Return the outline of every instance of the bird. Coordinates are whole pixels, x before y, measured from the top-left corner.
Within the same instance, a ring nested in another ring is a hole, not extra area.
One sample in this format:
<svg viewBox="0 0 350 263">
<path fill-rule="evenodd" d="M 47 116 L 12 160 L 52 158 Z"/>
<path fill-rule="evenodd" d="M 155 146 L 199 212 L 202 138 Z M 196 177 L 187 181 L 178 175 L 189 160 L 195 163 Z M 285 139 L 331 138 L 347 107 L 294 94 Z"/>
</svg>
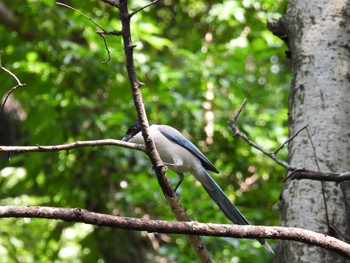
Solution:
<svg viewBox="0 0 350 263">
<path fill-rule="evenodd" d="M 149 127 L 149 131 L 154 141 L 158 153 L 164 165 L 179 175 L 179 181 L 174 189 L 175 192 L 180 185 L 184 178 L 184 173 L 191 173 L 201 184 L 205 190 L 218 206 L 229 220 L 235 224 L 242 225 L 250 225 L 250 223 L 229 199 L 220 187 L 211 176 L 208 171 L 219 173 L 219 171 L 197 147 L 180 132 L 171 126 L 152 124 Z M 144 139 L 141 132 L 141 126 L 139 122 L 136 122 L 130 126 L 122 140 L 123 141 L 141 144 L 144 144 Z M 265 249 L 273 254 L 274 252 L 270 245 L 263 239 L 256 239 Z"/>
</svg>

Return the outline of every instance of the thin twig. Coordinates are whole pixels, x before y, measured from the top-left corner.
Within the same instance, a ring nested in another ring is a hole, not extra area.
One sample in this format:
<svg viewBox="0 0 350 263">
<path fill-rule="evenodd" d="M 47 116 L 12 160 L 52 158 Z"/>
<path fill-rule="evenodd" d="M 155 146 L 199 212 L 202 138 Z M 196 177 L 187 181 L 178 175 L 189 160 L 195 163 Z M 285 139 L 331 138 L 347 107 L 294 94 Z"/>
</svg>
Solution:
<svg viewBox="0 0 350 263">
<path fill-rule="evenodd" d="M 105 34 L 107 34 L 108 35 L 106 30 L 105 30 L 99 25 L 91 18 L 85 14 L 81 12 L 81 11 L 66 4 L 59 2 L 57 2 L 57 4 L 65 7 L 72 10 L 77 12 L 81 15 L 88 19 L 90 21 L 97 27 L 101 30 L 96 32 L 98 35 L 102 37 L 105 47 L 108 57 L 106 60 L 101 62 L 102 63 L 107 63 L 111 59 L 110 55 L 111 53 L 108 47 L 107 40 L 106 42 Z"/>
<path fill-rule="evenodd" d="M 0 112 L 1 113 L 3 112 L 4 108 L 5 105 L 10 95 L 19 87 L 25 86 L 27 84 L 21 82 L 17 76 L 9 70 L 2 66 L 2 60 L 1 56 L 2 50 L 0 53 L 0 69 L 4 70 L 7 73 L 15 79 L 17 83 L 17 85 L 16 85 L 9 90 L 5 96 L 5 97 L 1 105 Z"/>
<path fill-rule="evenodd" d="M 308 125 L 305 125 L 296 132 L 289 138 L 276 149 L 273 153 L 276 154 L 287 144 L 295 138 L 302 130 L 306 129 Z"/>
<path fill-rule="evenodd" d="M 236 112 L 232 119 L 231 118 L 231 122 L 233 120 L 235 121 L 232 123 L 236 124 L 236 122 L 243 109 L 246 104 L 247 100 L 247 98 L 245 98 L 241 104 L 239 108 Z"/>
<path fill-rule="evenodd" d="M 247 99 L 244 99 L 238 110 L 228 123 L 229 127 L 234 131 L 234 135 L 232 136 L 237 136 L 241 138 L 246 141 L 249 145 L 256 149 L 260 151 L 264 154 L 268 156 L 272 159 L 277 163 L 285 168 L 286 170 L 291 171 L 295 170 L 297 169 L 291 166 L 286 162 L 278 158 L 274 152 L 271 152 L 265 149 L 250 139 L 247 135 L 240 131 L 240 130 L 237 124 L 237 120 L 244 107 L 246 103 Z"/>
<path fill-rule="evenodd" d="M 159 0 L 155 0 L 150 3 L 136 10 L 129 14 L 129 16 L 130 18 L 139 12 L 157 3 Z"/>
<path fill-rule="evenodd" d="M 1 55 L 1 51 L 0 53 L 0 63 L 1 69 L 2 69 L 14 78 L 18 84 L 18 86 L 23 86 L 26 84 L 22 83 L 21 82 L 16 75 L 9 70 L 3 67 L 2 64 Z"/>
<path fill-rule="evenodd" d="M 321 181 L 321 186 L 323 202 L 324 202 L 325 214 L 326 224 L 327 222 L 328 229 L 332 229 L 333 228 L 330 223 L 329 219 L 328 208 L 327 200 L 325 190 L 325 182 L 323 181 Z M 309 140 L 310 141 L 314 156 L 315 162 L 317 167 L 317 171 L 320 172 L 320 168 L 317 155 L 316 148 L 313 142 L 309 129 L 306 129 Z"/>
<path fill-rule="evenodd" d="M 103 40 L 107 54 L 108 56 L 106 60 L 101 62 L 102 63 L 107 63 L 111 58 L 110 53 L 111 55 L 111 53 L 108 47 L 107 41 L 105 36 L 105 32 L 103 31 L 97 31 L 97 34 L 101 36 Z"/>
<path fill-rule="evenodd" d="M 310 133 L 308 128 L 306 128 L 307 133 L 309 140 L 310 141 L 314 156 L 315 159 L 315 163 L 317 167 L 317 170 L 320 171 L 320 168 L 317 156 L 316 149 L 315 145 L 314 144 Z"/>
<path fill-rule="evenodd" d="M 89 20 L 97 27 L 103 31 L 105 30 L 95 22 L 94 22 L 92 18 L 91 18 L 85 14 L 83 13 L 79 10 L 73 7 L 63 3 L 59 2 L 57 2 L 57 5 L 60 5 L 72 10 L 77 12 Z"/>
</svg>

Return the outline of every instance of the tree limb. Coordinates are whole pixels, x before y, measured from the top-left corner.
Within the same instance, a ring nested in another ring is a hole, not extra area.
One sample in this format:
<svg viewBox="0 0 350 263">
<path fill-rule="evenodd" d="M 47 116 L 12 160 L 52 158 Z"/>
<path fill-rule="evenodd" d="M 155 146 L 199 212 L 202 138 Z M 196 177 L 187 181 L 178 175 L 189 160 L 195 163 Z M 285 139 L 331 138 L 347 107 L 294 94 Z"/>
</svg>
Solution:
<svg viewBox="0 0 350 263">
<path fill-rule="evenodd" d="M 298 228 L 286 227 L 276 227 L 245 225 L 219 224 L 208 224 L 196 222 L 174 222 L 115 216 L 91 212 L 80 208 L 60 208 L 48 207 L 26 206 L 0 206 L 0 218 L 13 217 L 45 218 L 48 219 L 60 219 L 69 222 L 79 222 L 98 226 L 151 232 L 174 234 L 198 235 L 256 239 L 257 238 L 292 240 L 324 248 L 339 254 L 350 259 L 350 245 L 340 240 L 330 236 L 312 231 Z"/>
<path fill-rule="evenodd" d="M 25 83 L 21 83 L 21 82 L 17 76 L 9 70 L 2 66 L 1 53 L 0 51 L 0 69 L 1 69 L 7 73 L 15 79 L 17 83 L 17 85 L 16 85 L 9 90 L 5 96 L 5 97 L 2 103 L 1 102 L 0 113 L 2 113 L 5 105 L 9 97 L 12 93 L 13 92 L 19 87 L 26 85 Z"/>
<path fill-rule="evenodd" d="M 149 132 L 149 124 L 143 102 L 143 99 L 140 88 L 144 85 L 138 79 L 135 68 L 133 56 L 133 51 L 135 46 L 132 41 L 130 26 L 130 21 L 132 14 L 129 13 L 127 0 L 120 0 L 116 5 L 119 10 L 122 27 L 122 34 L 127 72 L 131 88 L 138 120 L 141 125 L 141 128 L 146 148 L 146 152 L 152 162 L 157 178 L 158 182 L 169 205 L 178 221 L 190 221 L 190 220 L 184 208 L 179 204 L 178 199 L 166 175 L 166 168 L 161 160 L 157 151 L 153 140 Z M 196 253 L 201 262 L 211 262 L 211 260 L 208 252 L 199 236 L 190 235 L 188 238 L 193 249 Z"/>
<path fill-rule="evenodd" d="M 244 99 L 242 103 L 236 113 L 231 119 L 228 123 L 229 127 L 234 131 L 234 136 L 237 136 L 241 138 L 246 141 L 249 145 L 256 149 L 260 151 L 264 154 L 268 156 L 272 159 L 277 163 L 282 166 L 289 171 L 296 170 L 296 168 L 292 167 L 286 162 L 280 159 L 276 156 L 276 154 L 280 149 L 280 147 L 273 152 L 271 152 L 265 149 L 250 139 L 247 135 L 240 131 L 237 124 L 237 120 L 244 107 L 246 103 L 247 99 Z M 286 144 L 282 144 L 283 146 Z"/>
<path fill-rule="evenodd" d="M 276 154 L 287 144 L 291 141 L 302 131 L 307 128 L 307 125 L 306 125 L 301 128 L 290 137 L 278 147 L 273 153 Z"/>
<path fill-rule="evenodd" d="M 234 135 L 239 137 L 246 141 L 249 145 L 258 150 L 272 159 L 277 163 L 284 167 L 286 170 L 292 172 L 285 178 L 284 182 L 288 182 L 292 180 L 297 180 L 306 179 L 322 181 L 330 181 L 338 183 L 350 180 L 350 172 L 336 173 L 327 173 L 318 171 L 314 171 L 305 169 L 300 169 L 291 166 L 286 162 L 280 159 L 276 156 L 280 149 L 283 147 L 296 137 L 299 133 L 305 129 L 307 130 L 307 125 L 303 126 L 290 137 L 275 150 L 276 151 L 271 152 L 265 149 L 251 140 L 247 135 L 240 131 L 237 124 L 237 120 L 244 107 L 246 103 L 247 99 L 244 99 L 238 110 L 228 123 L 229 127 L 234 131 Z"/>
<path fill-rule="evenodd" d="M 124 147 L 141 151 L 145 151 L 144 145 L 136 144 L 113 139 L 103 139 L 101 140 L 76 141 L 75 142 L 58 145 L 47 145 L 43 146 L 39 145 L 35 146 L 0 146 L 0 152 L 14 152 L 18 153 L 23 152 L 50 152 L 66 150 L 67 151 L 78 148 L 86 147 L 103 146 L 112 146 L 112 145 Z"/>
<path fill-rule="evenodd" d="M 72 7 L 66 4 L 59 2 L 57 2 L 57 5 L 61 5 L 62 6 L 70 9 L 77 12 L 81 15 L 88 19 L 89 20 L 97 27 L 101 30 L 96 32 L 98 35 L 102 37 L 105 47 L 107 54 L 108 57 L 107 58 L 104 62 L 103 60 L 102 63 L 107 63 L 111 59 L 110 55 L 111 53 L 108 47 L 107 41 L 104 35 L 109 33 L 106 31 L 91 18 L 79 10 Z"/>
<path fill-rule="evenodd" d="M 349 181 L 350 179 L 350 172 L 338 173 L 327 173 L 315 171 L 304 169 L 297 169 L 291 173 L 285 178 L 284 182 L 288 182 L 292 180 L 298 180 L 305 179 L 323 181 L 327 181 L 334 182 L 338 184 L 345 181 Z"/>
<path fill-rule="evenodd" d="M 157 3 L 159 0 L 155 0 L 146 5 L 136 10 L 129 14 L 130 17 L 134 16 L 134 15 L 143 10 Z"/>
</svg>

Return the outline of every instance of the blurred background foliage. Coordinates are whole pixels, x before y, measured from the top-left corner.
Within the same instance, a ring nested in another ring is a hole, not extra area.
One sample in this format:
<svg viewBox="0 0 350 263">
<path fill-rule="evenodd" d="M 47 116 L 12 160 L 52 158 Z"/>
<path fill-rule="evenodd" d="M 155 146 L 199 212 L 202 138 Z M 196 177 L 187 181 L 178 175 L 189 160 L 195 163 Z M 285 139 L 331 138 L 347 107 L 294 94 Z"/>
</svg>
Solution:
<svg viewBox="0 0 350 263">
<path fill-rule="evenodd" d="M 239 120 L 240 128 L 266 149 L 275 150 L 287 137 L 287 101 L 289 82 L 289 67 L 283 43 L 266 28 L 267 19 L 278 19 L 284 12 L 287 0 L 254 0 L 232 1 L 165 0 L 135 15 L 132 20 L 133 41 L 137 44 L 135 51 L 135 61 L 139 78 L 145 85 L 142 90 L 150 122 L 172 125 L 192 139 L 222 172 L 214 177 L 230 198 L 254 225 L 279 225 L 279 200 L 284 170 L 241 140 L 233 138 L 227 123 L 245 97 L 249 100 Z M 35 145 L 60 144 L 74 141 L 110 138 L 120 139 L 136 117 L 125 67 L 121 37 L 107 37 L 112 59 L 106 63 L 107 55 L 102 39 L 96 34 L 97 28 L 87 19 L 78 13 L 58 5 L 52 0 L 5 0 L 0 3 L 0 46 L 3 66 L 14 72 L 25 85 L 14 92 L 0 117 L 0 145 Z M 37 205 L 63 207 L 80 207 L 96 212 L 135 217 L 174 220 L 155 178 L 149 161 L 144 154 L 119 147 L 94 147 L 61 152 L 0 155 L 0 205 Z M 1 218 L 0 239 L 0 257 L 2 262 L 193 262 L 197 259 L 184 236 L 125 231 L 51 220 Z M 271 262 L 272 258 L 256 241 L 227 238 L 203 237 L 204 241 L 215 262 Z M 185 179 L 178 192 L 181 202 L 192 219 L 202 222 L 230 223 L 190 174 Z M 90 17 L 106 30 L 117 30 L 121 28 L 117 11 L 101 1 L 62 0 Z M 2 70 L 0 76 L 0 91 L 3 96 L 16 82 Z M 135 9 L 149 2 L 139 0 L 130 2 L 130 8 Z M 175 185 L 178 177 L 169 171 L 171 182 Z M 284 159 L 287 151 L 283 149 L 279 156 Z"/>
</svg>

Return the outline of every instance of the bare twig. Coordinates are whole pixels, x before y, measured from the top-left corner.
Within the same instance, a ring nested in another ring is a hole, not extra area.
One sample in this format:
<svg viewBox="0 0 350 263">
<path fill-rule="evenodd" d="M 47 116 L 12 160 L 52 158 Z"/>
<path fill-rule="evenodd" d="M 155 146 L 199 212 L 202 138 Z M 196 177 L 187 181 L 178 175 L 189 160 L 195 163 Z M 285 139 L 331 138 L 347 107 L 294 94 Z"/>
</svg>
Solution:
<svg viewBox="0 0 350 263">
<path fill-rule="evenodd" d="M 107 63 L 110 59 L 110 53 L 111 53 L 108 47 L 107 40 L 106 42 L 105 34 L 109 35 L 108 34 L 108 31 L 106 31 L 99 25 L 95 22 L 94 22 L 92 18 L 83 13 L 79 10 L 68 5 L 60 2 L 57 2 L 57 4 L 65 7 L 77 12 L 89 20 L 97 27 L 101 30 L 96 32 L 98 35 L 102 37 L 105 47 L 108 57 L 106 61 L 102 61 L 102 63 Z"/>
<path fill-rule="evenodd" d="M 289 138 L 276 149 L 273 153 L 276 154 L 287 144 L 291 141 L 303 130 L 307 128 L 307 125 L 305 125 L 296 132 Z"/>
<path fill-rule="evenodd" d="M 140 231 L 177 234 L 199 235 L 244 238 L 259 238 L 293 240 L 313 245 L 324 248 L 339 254 L 350 259 L 350 245 L 336 238 L 308 230 L 298 228 L 282 227 L 255 226 L 249 225 L 215 224 L 207 224 L 196 222 L 172 222 L 157 220 L 150 220 L 115 216 L 91 212 L 78 208 L 64 208 L 42 207 L 20 206 L 0 206 L 0 217 L 22 217 L 37 218 L 58 219 L 70 222 L 80 222 L 88 224 L 106 227 L 126 229 Z"/>
<path fill-rule="evenodd" d="M 89 20 L 97 27 L 103 31 L 105 30 L 95 22 L 94 22 L 92 18 L 91 18 L 85 14 L 83 13 L 79 10 L 66 4 L 59 2 L 57 2 L 57 5 L 60 5 L 72 10 L 77 12 Z"/>
<path fill-rule="evenodd" d="M 16 85 L 9 90 L 5 96 L 5 97 L 1 105 L 0 112 L 1 113 L 2 113 L 5 105 L 10 95 L 19 87 L 25 86 L 27 84 L 21 82 L 17 76 L 9 70 L 2 66 L 1 53 L 0 51 L 0 69 L 4 70 L 7 73 L 15 79 L 17 83 L 17 85 Z"/>
<path fill-rule="evenodd" d="M 326 173 L 322 172 L 303 169 L 298 169 L 289 165 L 289 164 L 284 161 L 279 159 L 276 155 L 280 150 L 283 147 L 296 137 L 300 132 L 306 129 L 309 135 L 309 133 L 306 125 L 301 128 L 296 132 L 282 144 L 273 152 L 268 151 L 251 140 L 247 135 L 240 131 L 237 125 L 237 120 L 244 107 L 246 103 L 247 99 L 244 99 L 239 108 L 231 119 L 228 124 L 230 128 L 234 131 L 234 136 L 238 136 L 244 140 L 250 145 L 263 153 L 285 168 L 286 170 L 291 172 L 288 177 L 284 179 L 284 182 L 288 182 L 292 180 L 297 180 L 306 179 L 322 181 L 332 181 L 338 183 L 350 180 L 350 172 L 336 173 Z M 315 154 L 315 148 L 312 143 L 312 145 Z M 317 162 L 317 166 L 319 170 L 319 168 Z"/>
<path fill-rule="evenodd" d="M 243 108 L 245 105 L 247 101 L 247 98 L 245 98 L 241 104 L 239 108 L 236 112 L 232 119 L 230 120 L 235 122 L 233 123 L 236 124 L 236 122 L 243 109 Z"/>
<path fill-rule="evenodd" d="M 109 50 L 107 41 L 105 36 L 106 32 L 104 31 L 97 31 L 96 33 L 102 37 L 105 47 L 107 53 L 107 57 L 108 56 L 106 60 L 101 62 L 102 63 L 107 63 L 111 58 L 110 54 L 111 54 L 110 50 Z"/>
<path fill-rule="evenodd" d="M 318 172 L 320 172 L 320 168 L 317 156 L 316 149 L 316 148 L 313 142 L 311 135 L 308 128 L 307 130 L 306 128 L 307 133 L 312 149 L 314 156 L 315 162 Z"/>
<path fill-rule="evenodd" d="M 129 14 L 129 16 L 130 18 L 139 12 L 157 3 L 159 0 L 155 0 L 146 5 L 136 10 Z"/>
<path fill-rule="evenodd" d="M 329 219 L 328 208 L 327 200 L 325 190 L 325 182 L 323 181 L 321 181 L 321 186 L 323 202 L 324 202 L 325 214 L 325 218 L 327 223 L 328 229 L 329 229 L 333 228 L 330 223 Z M 316 167 L 317 167 L 317 171 L 320 172 L 320 168 L 317 155 L 316 148 L 313 142 L 312 137 L 309 131 L 309 129 L 306 129 L 307 133 L 312 149 L 315 161 Z"/>
<path fill-rule="evenodd" d="M 278 158 L 274 152 L 267 151 L 267 150 L 262 147 L 251 140 L 247 135 L 240 131 L 240 130 L 237 125 L 237 120 L 244 107 L 246 103 L 247 99 L 244 99 L 238 110 L 228 123 L 229 127 L 234 131 L 234 136 L 238 136 L 244 140 L 250 145 L 256 149 L 260 151 L 271 158 L 272 159 L 277 163 L 282 166 L 286 169 L 290 171 L 292 171 L 296 169 L 297 168 L 292 167 L 286 162 Z"/>
<path fill-rule="evenodd" d="M 113 145 L 120 146 L 137 150 L 141 151 L 145 151 L 144 145 L 137 144 L 111 139 L 106 139 L 102 140 L 79 141 L 77 141 L 70 143 L 59 145 L 51 145 L 43 146 L 39 145 L 35 146 L 0 146 L 0 152 L 14 152 L 18 153 L 23 152 L 50 152 L 66 150 L 67 151 L 78 148 L 86 147 L 103 146 L 109 146 Z"/>
</svg>

